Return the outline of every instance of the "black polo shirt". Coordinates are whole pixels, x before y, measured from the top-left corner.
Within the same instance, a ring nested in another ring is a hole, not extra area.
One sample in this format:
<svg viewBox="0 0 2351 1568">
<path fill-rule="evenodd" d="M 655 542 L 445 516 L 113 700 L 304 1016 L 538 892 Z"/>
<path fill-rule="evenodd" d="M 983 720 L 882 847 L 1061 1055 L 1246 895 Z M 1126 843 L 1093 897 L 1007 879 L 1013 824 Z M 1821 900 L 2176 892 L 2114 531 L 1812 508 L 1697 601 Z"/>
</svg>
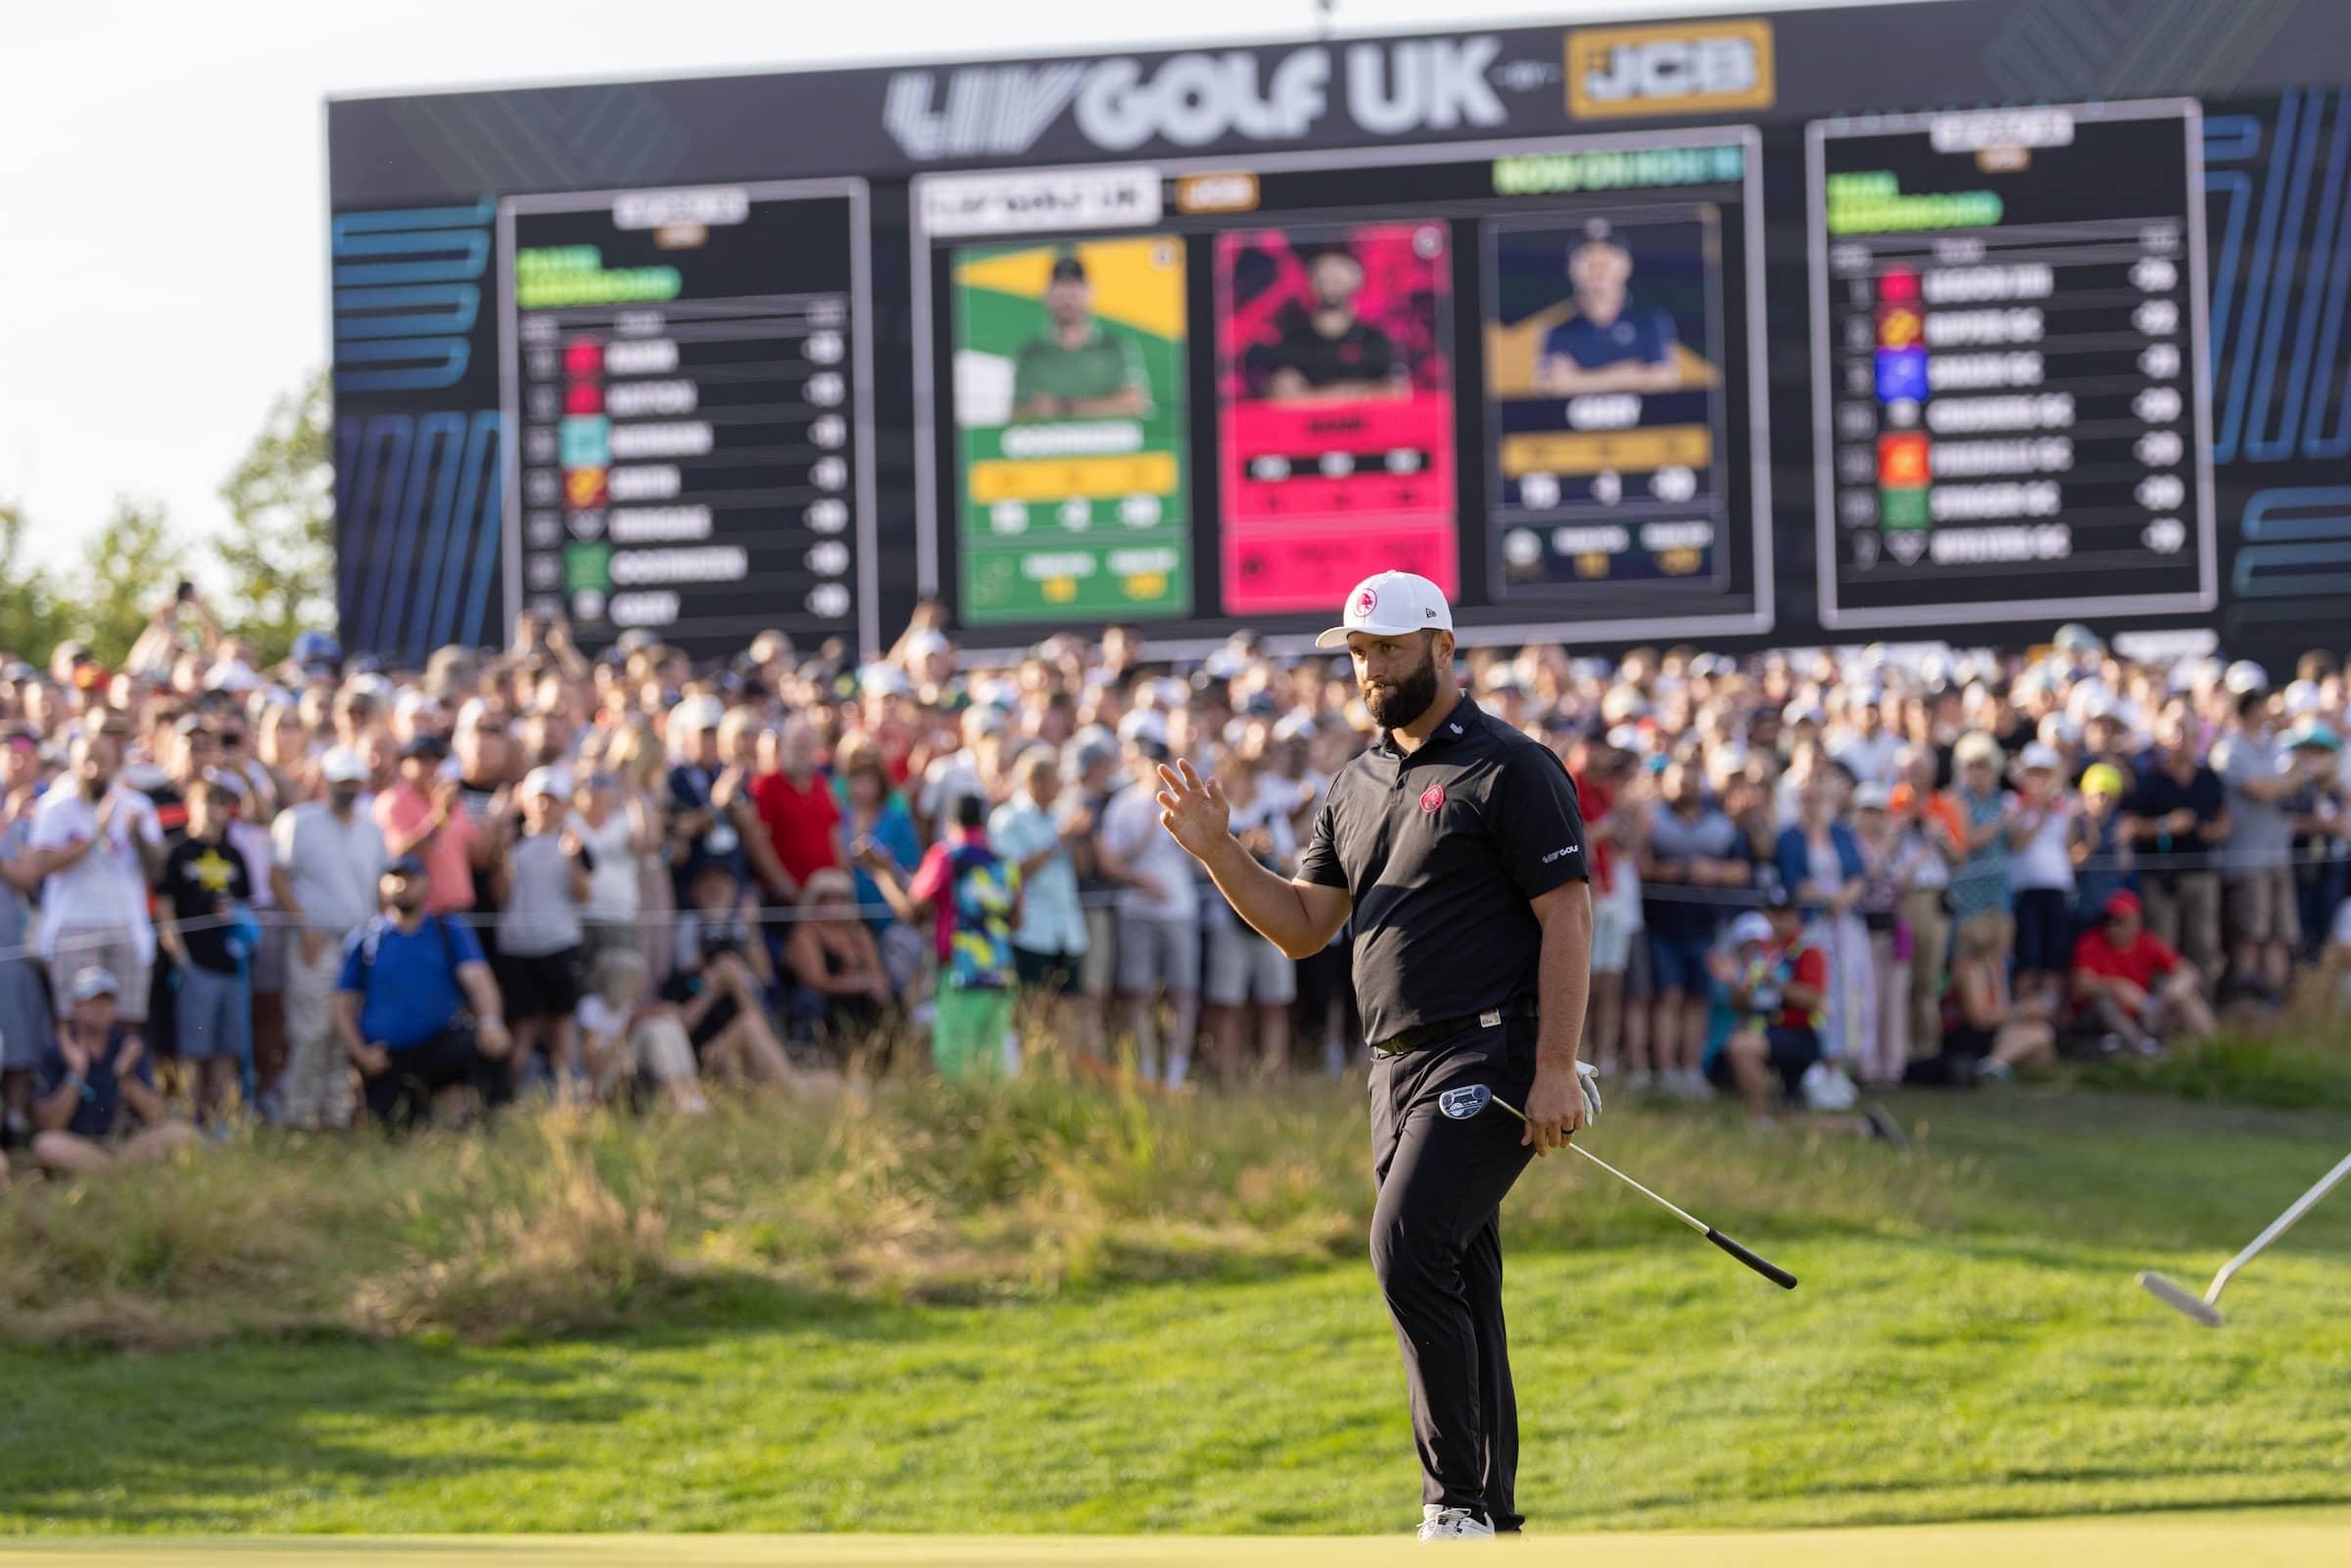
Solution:
<svg viewBox="0 0 2351 1568">
<path fill-rule="evenodd" d="M 1353 973 L 1367 1038 L 1375 1044 L 1418 1024 L 1452 1021 L 1536 998 L 1541 928 L 1529 901 L 1568 881 L 1588 878 L 1583 830 L 1571 779 L 1548 747 L 1492 719 L 1464 697 L 1417 752 L 1402 755 L 1386 736 L 1341 770 L 1328 791 L 1298 868 L 1302 880 L 1347 890 L 1353 902 Z"/>
</svg>

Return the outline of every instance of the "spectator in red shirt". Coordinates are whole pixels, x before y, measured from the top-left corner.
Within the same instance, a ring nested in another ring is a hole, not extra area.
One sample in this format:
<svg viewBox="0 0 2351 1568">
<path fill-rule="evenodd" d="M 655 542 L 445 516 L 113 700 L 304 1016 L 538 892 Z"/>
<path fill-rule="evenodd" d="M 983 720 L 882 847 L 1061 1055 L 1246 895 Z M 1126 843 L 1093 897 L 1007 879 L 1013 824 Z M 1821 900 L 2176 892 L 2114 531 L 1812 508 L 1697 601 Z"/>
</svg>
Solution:
<svg viewBox="0 0 2351 1568">
<path fill-rule="evenodd" d="M 2102 924 L 2086 931 L 2075 946 L 2071 986 L 2074 1000 L 2125 1045 L 2150 1056 L 2169 1040 L 2202 1038 L 2214 1032 L 2216 1021 L 2202 997 L 2196 969 L 2166 942 L 2143 928 L 2141 904 L 2135 893 L 2121 889 L 2107 900 Z"/>
<path fill-rule="evenodd" d="M 749 785 L 750 797 L 770 838 L 775 855 L 794 889 L 803 888 L 814 872 L 826 869 L 845 869 L 848 863 L 840 810 L 830 782 L 818 773 L 819 741 L 813 727 L 795 719 L 759 736 L 758 775 Z"/>
</svg>

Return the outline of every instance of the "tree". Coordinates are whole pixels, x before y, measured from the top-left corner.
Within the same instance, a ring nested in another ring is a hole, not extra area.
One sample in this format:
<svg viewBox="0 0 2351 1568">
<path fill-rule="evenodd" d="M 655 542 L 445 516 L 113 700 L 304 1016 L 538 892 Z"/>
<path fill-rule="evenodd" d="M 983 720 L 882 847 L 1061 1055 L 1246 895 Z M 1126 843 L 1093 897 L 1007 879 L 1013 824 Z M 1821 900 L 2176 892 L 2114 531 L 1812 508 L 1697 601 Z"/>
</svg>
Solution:
<svg viewBox="0 0 2351 1568">
<path fill-rule="evenodd" d="M 24 538 L 31 525 L 18 507 L 0 503 L 0 647 L 44 668 L 55 645 L 68 637 L 74 619 L 72 607 L 62 601 L 59 586 L 46 568 L 31 565 L 24 559 Z"/>
<path fill-rule="evenodd" d="M 228 575 L 226 600 L 218 607 L 223 624 L 255 643 L 264 663 L 282 659 L 300 631 L 334 627 L 333 475 L 331 460 L 332 399 L 329 376 L 321 370 L 301 389 L 276 399 L 263 428 L 219 492 L 235 522 L 217 550 Z"/>
<path fill-rule="evenodd" d="M 164 507 L 120 499 L 108 522 L 87 546 L 80 576 L 83 597 L 71 609 L 75 631 L 104 665 L 118 667 L 185 573 L 187 546 L 174 538 Z"/>
</svg>

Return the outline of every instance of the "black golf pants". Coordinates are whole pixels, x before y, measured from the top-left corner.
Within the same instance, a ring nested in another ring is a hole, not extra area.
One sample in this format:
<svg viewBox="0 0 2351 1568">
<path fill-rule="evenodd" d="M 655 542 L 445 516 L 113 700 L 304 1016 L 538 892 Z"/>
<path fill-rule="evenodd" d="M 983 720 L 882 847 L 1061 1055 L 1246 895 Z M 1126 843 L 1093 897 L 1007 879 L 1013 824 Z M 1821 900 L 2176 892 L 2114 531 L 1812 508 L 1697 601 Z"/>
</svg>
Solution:
<svg viewBox="0 0 2351 1568">
<path fill-rule="evenodd" d="M 1370 1254 L 1403 1352 L 1425 1503 L 1478 1510 L 1505 1532 L 1523 1524 L 1513 1502 L 1517 1424 L 1504 1315 L 1499 1205 L 1532 1156 L 1521 1120 L 1492 1104 L 1464 1120 L 1446 1117 L 1439 1106 L 1445 1091 L 1481 1084 L 1521 1110 L 1535 1071 L 1536 1020 L 1508 1018 L 1494 1027 L 1471 1026 L 1404 1055 L 1371 1059 L 1370 1112 L 1377 1198 L 1370 1231 Z"/>
</svg>

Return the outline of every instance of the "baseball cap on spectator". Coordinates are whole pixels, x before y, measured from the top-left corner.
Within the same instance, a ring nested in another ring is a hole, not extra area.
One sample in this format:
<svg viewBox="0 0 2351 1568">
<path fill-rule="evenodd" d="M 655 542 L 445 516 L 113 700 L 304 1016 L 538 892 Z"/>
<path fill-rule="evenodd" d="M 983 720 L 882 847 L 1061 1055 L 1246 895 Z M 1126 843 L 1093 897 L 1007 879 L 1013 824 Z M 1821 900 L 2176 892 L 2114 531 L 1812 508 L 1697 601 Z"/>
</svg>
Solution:
<svg viewBox="0 0 2351 1568">
<path fill-rule="evenodd" d="M 905 650 L 908 658 L 920 658 L 948 652 L 951 646 L 948 637 L 935 629 L 926 629 L 915 633 L 907 641 Z"/>
<path fill-rule="evenodd" d="M 2119 889 L 2107 899 L 2102 910 L 2103 917 L 2109 920 L 2139 916 L 2143 909 L 2137 894 L 2128 889 Z"/>
<path fill-rule="evenodd" d="M 2087 627 L 2078 623 L 2069 623 L 2058 628 L 2052 639 L 2054 646 L 2070 653 L 2103 653 L 2105 645 L 2102 641 Z"/>
<path fill-rule="evenodd" d="M 337 746 L 329 749 L 320 760 L 321 774 L 329 784 L 352 783 L 366 783 L 370 775 L 368 765 L 357 750 L 347 746 Z"/>
<path fill-rule="evenodd" d="M 539 767 L 526 775 L 519 792 L 521 798 L 551 796 L 566 800 L 573 792 L 572 779 L 567 770 L 557 767 Z"/>
<path fill-rule="evenodd" d="M 2062 766 L 2062 760 L 2058 752 L 2051 746 L 2036 741 L 2024 746 L 2019 754 L 2020 765 L 2027 771 L 2044 770 L 2053 771 Z"/>
<path fill-rule="evenodd" d="M 21 747 L 37 750 L 41 742 L 39 734 L 28 726 L 15 725 L 0 733 L 0 743 L 12 748 Z"/>
<path fill-rule="evenodd" d="M 1146 755 L 1164 759 L 1169 752 L 1169 738 L 1166 724 L 1158 713 L 1148 710 L 1137 710 L 1127 715 L 1119 724 L 1118 735 L 1122 741 L 1133 745 Z"/>
<path fill-rule="evenodd" d="M 2311 680 L 2299 679 L 2287 685 L 2283 694 L 2284 708 L 2288 716 L 2297 717 L 2319 713 L 2324 706 L 2317 684 Z"/>
<path fill-rule="evenodd" d="M 864 665 L 858 672 L 857 685 L 863 693 L 889 696 L 907 696 L 913 693 L 913 685 L 908 676 L 895 665 L 878 662 Z"/>
<path fill-rule="evenodd" d="M 216 663 L 206 676 L 206 688 L 211 690 L 244 693 L 255 689 L 262 684 L 260 676 L 242 660 L 231 659 Z"/>
<path fill-rule="evenodd" d="M 1276 741 L 1311 740 L 1318 735 L 1318 728 L 1312 717 L 1302 710 L 1283 715 L 1274 725 L 1271 731 L 1271 738 Z"/>
<path fill-rule="evenodd" d="M 1825 723 L 1825 712 L 1817 702 L 1805 698 L 1790 702 L 1782 712 L 1783 722 L 1790 725 L 1805 723 L 1820 725 Z"/>
<path fill-rule="evenodd" d="M 1954 762 L 1961 766 L 1982 762 L 1997 767 L 2003 759 L 2004 753 L 1997 739 L 1986 732 L 1974 731 L 1962 736 L 1954 747 Z"/>
<path fill-rule="evenodd" d="M 101 966 L 87 966 L 73 974 L 70 988 L 71 999 L 77 1002 L 92 1000 L 100 996 L 115 997 L 120 995 L 120 983 L 112 971 Z"/>
<path fill-rule="evenodd" d="M 2084 794 L 2108 794 L 2119 798 L 2125 792 L 2122 771 L 2111 764 L 2097 763 L 2086 770 L 2082 778 L 2080 787 Z"/>
<path fill-rule="evenodd" d="M 387 863 L 382 874 L 386 877 L 408 879 L 427 875 L 427 865 L 418 854 L 407 853 L 394 858 Z"/>
<path fill-rule="evenodd" d="M 692 734 L 718 729 L 725 719 L 725 705 L 717 697 L 696 696 L 682 700 L 673 707 L 670 718 L 671 731 L 676 734 Z"/>
<path fill-rule="evenodd" d="M 1450 606 L 1438 586 L 1422 576 L 1399 571 L 1386 571 L 1367 577 L 1349 593 L 1343 604 L 1342 623 L 1319 634 L 1315 644 L 1320 648 L 1343 647 L 1350 633 L 1361 632 L 1373 636 L 1396 637 L 1426 630 L 1451 632 L 1454 628 Z"/>
<path fill-rule="evenodd" d="M 342 663 L 343 653 L 335 638 L 323 632 L 306 631 L 297 635 L 291 646 L 291 657 L 296 665 L 307 670 L 321 668 L 330 669 Z"/>
<path fill-rule="evenodd" d="M 427 734 L 416 736 L 401 747 L 399 754 L 402 760 L 421 759 L 437 762 L 447 759 L 451 754 L 451 748 L 447 740 L 436 735 Z"/>
<path fill-rule="evenodd" d="M 2222 684 L 2231 693 L 2239 694 L 2269 690 L 2270 683 L 2267 673 L 2260 665 L 2248 660 L 2241 660 L 2227 666 L 2222 678 Z"/>
<path fill-rule="evenodd" d="M 658 646 L 658 636 L 649 628 L 638 627 L 622 632 L 614 643 L 627 654 Z"/>
<path fill-rule="evenodd" d="M 962 729 L 967 740 L 1004 734 L 1009 727 L 1009 716 L 1004 708 L 992 702 L 980 702 L 966 709 L 962 716 Z"/>
<path fill-rule="evenodd" d="M 1886 784 L 1872 781 L 1860 784 L 1855 789 L 1852 802 L 1855 810 L 1887 811 L 1891 801 L 1891 790 Z"/>
<path fill-rule="evenodd" d="M 1735 946 L 1769 942 L 1774 935 L 1769 917 L 1753 910 L 1741 914 L 1732 924 L 1730 933 Z"/>
<path fill-rule="evenodd" d="M 2341 739 L 2331 726 L 2315 715 L 2308 715 L 2298 720 L 2287 732 L 2286 739 L 2291 747 L 2297 749 L 2313 749 L 2330 753 L 2339 752 L 2341 745 Z"/>
<path fill-rule="evenodd" d="M 394 715 L 404 722 L 428 714 L 437 715 L 444 711 L 441 704 L 428 693 L 419 689 L 411 689 L 403 691 L 394 704 Z"/>
<path fill-rule="evenodd" d="M 1080 778 L 1103 762 L 1115 761 L 1119 752 L 1119 739 L 1107 729 L 1096 725 L 1085 728 L 1073 736 L 1065 748 L 1065 771 L 1075 778 Z"/>
</svg>

